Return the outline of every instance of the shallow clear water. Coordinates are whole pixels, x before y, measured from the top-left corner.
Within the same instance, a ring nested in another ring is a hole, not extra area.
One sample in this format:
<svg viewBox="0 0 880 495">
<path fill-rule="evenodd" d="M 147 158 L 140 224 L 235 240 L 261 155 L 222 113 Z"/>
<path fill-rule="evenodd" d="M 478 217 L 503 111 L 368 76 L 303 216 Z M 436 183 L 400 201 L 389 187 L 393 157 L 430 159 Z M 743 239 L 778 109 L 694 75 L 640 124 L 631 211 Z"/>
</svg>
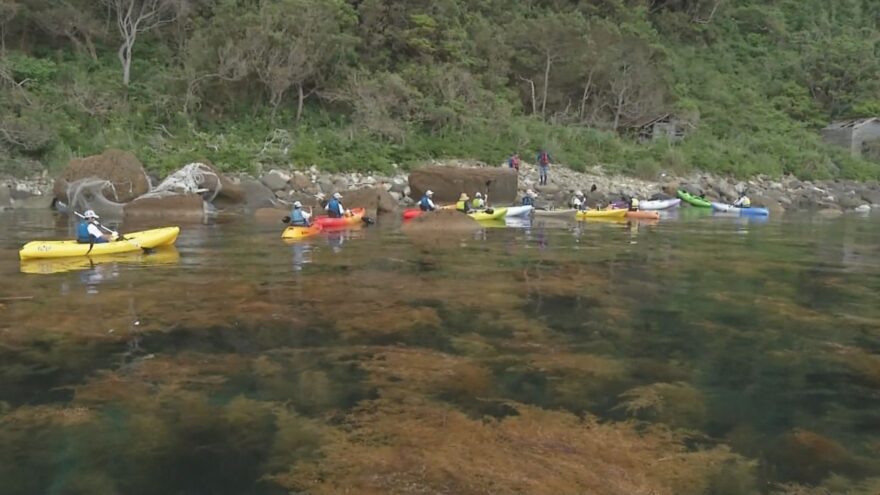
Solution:
<svg viewBox="0 0 880 495">
<path fill-rule="evenodd" d="M 275 224 L 184 225 L 176 249 L 92 260 L 19 263 L 16 250 L 28 239 L 67 237 L 70 226 L 46 211 L 0 213 L 0 383 L 0 478 L 4 493 L 333 493 L 344 487 L 354 493 L 484 493 L 543 492 L 508 476 L 503 457 L 485 459 L 490 473 L 477 480 L 444 465 L 436 452 L 427 466 L 390 465 L 386 453 L 425 459 L 436 446 L 416 445 L 419 432 L 404 428 L 380 429 L 381 420 L 418 427 L 430 422 L 416 411 L 442 410 L 445 429 L 448 414 L 460 414 L 472 437 L 541 411 L 560 411 L 654 440 L 657 427 L 675 438 L 665 453 L 642 446 L 631 449 L 654 464 L 675 455 L 722 448 L 737 456 L 743 471 L 712 471 L 692 493 L 768 493 L 786 484 L 870 487 L 880 468 L 880 218 L 848 216 L 828 220 L 806 216 L 767 221 L 682 215 L 655 225 L 542 221 L 506 228 L 493 224 L 479 233 L 423 239 L 406 236 L 390 218 L 371 226 L 285 245 Z M 685 490 L 651 471 L 644 482 L 662 494 Z M 436 443 L 449 442 L 453 434 L 441 428 Z M 499 457 L 510 435 L 496 438 Z M 583 483 L 571 486 L 571 493 L 588 491 Z M 590 435 L 572 426 L 571 436 Z"/>
</svg>

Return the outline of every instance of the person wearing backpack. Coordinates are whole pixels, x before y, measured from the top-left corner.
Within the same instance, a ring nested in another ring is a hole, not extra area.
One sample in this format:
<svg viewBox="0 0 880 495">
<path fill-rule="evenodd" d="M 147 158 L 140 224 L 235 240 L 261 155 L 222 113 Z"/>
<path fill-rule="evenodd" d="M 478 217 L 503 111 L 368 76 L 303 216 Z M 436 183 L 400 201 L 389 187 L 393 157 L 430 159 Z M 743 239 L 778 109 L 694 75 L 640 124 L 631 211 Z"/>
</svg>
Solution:
<svg viewBox="0 0 880 495">
<path fill-rule="evenodd" d="M 547 185 L 547 176 L 549 168 L 552 158 L 549 153 L 545 149 L 541 149 L 537 155 L 536 161 L 539 169 L 539 185 Z"/>
</svg>

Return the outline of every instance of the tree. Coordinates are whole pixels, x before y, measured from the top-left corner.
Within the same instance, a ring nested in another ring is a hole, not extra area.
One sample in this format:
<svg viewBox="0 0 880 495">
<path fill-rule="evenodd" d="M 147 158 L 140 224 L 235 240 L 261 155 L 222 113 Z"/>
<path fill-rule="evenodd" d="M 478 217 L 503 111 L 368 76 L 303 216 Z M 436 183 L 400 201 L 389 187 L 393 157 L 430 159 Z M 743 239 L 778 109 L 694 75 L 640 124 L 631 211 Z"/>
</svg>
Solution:
<svg viewBox="0 0 880 495">
<path fill-rule="evenodd" d="M 8 24 L 17 14 L 20 6 L 13 0 L 0 0 L 0 56 L 4 56 L 6 52 L 6 45 L 5 41 L 6 37 L 6 28 Z"/>
<path fill-rule="evenodd" d="M 80 0 L 50 0 L 42 5 L 38 5 L 31 17 L 41 30 L 51 35 L 64 38 L 74 45 L 77 51 L 87 53 L 92 60 L 97 60 L 97 53 L 94 41 L 104 36 L 105 32 L 101 24 L 92 11 L 92 2 Z"/>
<path fill-rule="evenodd" d="M 123 69 L 123 84 L 128 88 L 130 81 L 130 76 L 133 48 L 139 35 L 174 21 L 179 5 L 175 0 L 101 0 L 115 13 L 117 25 L 122 41 L 117 53 Z"/>
</svg>

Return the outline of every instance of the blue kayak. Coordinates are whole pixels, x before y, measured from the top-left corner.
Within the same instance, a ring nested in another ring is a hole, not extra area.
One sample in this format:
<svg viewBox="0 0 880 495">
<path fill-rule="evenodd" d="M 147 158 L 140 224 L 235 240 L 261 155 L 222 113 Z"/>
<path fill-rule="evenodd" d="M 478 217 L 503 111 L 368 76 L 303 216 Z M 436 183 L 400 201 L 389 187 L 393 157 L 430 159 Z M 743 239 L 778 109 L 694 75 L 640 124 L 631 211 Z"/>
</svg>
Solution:
<svg viewBox="0 0 880 495">
<path fill-rule="evenodd" d="M 712 202 L 711 205 L 713 210 L 722 212 L 737 213 L 742 216 L 769 216 L 769 210 L 761 207 L 753 207 L 745 208 L 723 203 Z"/>
</svg>

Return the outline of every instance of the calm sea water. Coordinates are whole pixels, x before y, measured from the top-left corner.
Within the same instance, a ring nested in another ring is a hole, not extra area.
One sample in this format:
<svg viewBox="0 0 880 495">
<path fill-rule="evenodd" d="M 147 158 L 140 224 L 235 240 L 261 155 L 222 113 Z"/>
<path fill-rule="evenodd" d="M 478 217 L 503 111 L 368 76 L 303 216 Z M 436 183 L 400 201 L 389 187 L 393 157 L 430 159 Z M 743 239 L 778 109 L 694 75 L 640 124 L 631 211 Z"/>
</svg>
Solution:
<svg viewBox="0 0 880 495">
<path fill-rule="evenodd" d="M 507 227 L 494 223 L 477 233 L 423 238 L 403 235 L 396 220 L 381 218 L 378 225 L 329 234 L 291 245 L 280 241 L 278 225 L 243 222 L 184 226 L 175 249 L 95 259 L 19 262 L 16 251 L 27 239 L 67 237 L 71 231 L 65 219 L 40 210 L 0 215 L 0 494 L 478 493 L 600 493 L 576 478 L 569 488 L 536 479 L 565 479 L 558 471 L 522 471 L 507 464 L 528 452 L 585 464 L 606 454 L 581 447 L 548 447 L 540 442 L 542 424 L 562 436 L 589 441 L 585 420 L 638 438 L 627 455 L 644 456 L 645 462 L 607 461 L 624 479 L 631 473 L 658 493 L 797 493 L 820 485 L 825 493 L 877 493 L 880 467 L 880 217 L 845 216 L 831 220 L 799 215 L 765 222 L 683 214 L 656 224 L 581 223 L 537 220 Z M 728 456 L 684 486 L 678 475 L 657 474 L 656 467 L 675 457 L 722 451 Z M 505 428 L 549 411 L 574 423 L 543 417 L 534 432 L 516 437 Z M 478 474 L 449 466 L 478 447 L 492 449 L 466 465 L 486 464 Z M 425 411 L 443 411 L 436 426 Z M 605 493 L 625 493 L 608 484 Z"/>
</svg>

